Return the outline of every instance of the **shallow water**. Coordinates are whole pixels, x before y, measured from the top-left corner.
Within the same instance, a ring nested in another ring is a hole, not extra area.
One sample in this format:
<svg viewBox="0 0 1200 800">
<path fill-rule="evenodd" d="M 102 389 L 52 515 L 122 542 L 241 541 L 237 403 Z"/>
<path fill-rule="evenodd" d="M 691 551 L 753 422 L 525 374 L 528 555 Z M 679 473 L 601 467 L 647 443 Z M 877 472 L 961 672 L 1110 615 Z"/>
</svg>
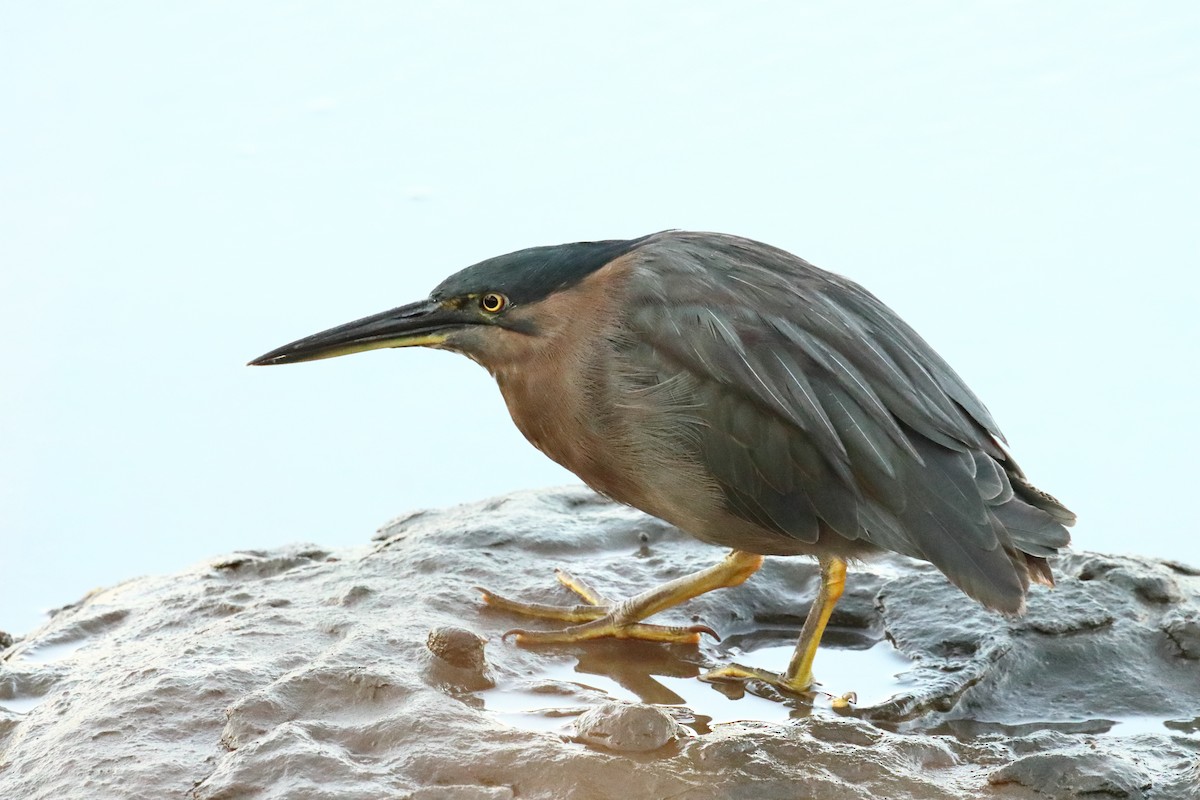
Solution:
<svg viewBox="0 0 1200 800">
<path fill-rule="evenodd" d="M 14 698 L 0 698 L 0 707 L 14 713 L 21 714 L 29 713 L 44 701 L 47 697 L 43 696 L 22 696 Z"/>
<path fill-rule="evenodd" d="M 651 703 L 661 707 L 698 736 L 720 726 L 740 722 L 780 723 L 810 714 L 841 715 L 847 712 L 833 708 L 831 698 L 849 692 L 857 693 L 856 709 L 870 709 L 914 688 L 913 663 L 884 639 L 864 648 L 823 647 L 817 655 L 816 674 L 823 679 L 812 698 L 784 698 L 759 685 L 735 683 L 708 683 L 699 679 L 704 669 L 690 656 L 678 656 L 670 650 L 614 642 L 583 649 L 575 658 L 565 658 L 546 652 L 543 671 L 527 679 L 500 681 L 495 688 L 477 694 L 484 706 L 502 723 L 520 728 L 573 736 L 573 719 L 604 700 Z M 1200 741 L 1200 718 L 1132 716 L 1070 720 L 1024 720 L 994 721 L 962 719 L 944 721 L 931 728 L 919 725 L 923 732 L 969 740 L 984 736 L 1024 737 L 1042 731 L 1124 737 L 1164 733 Z M 784 670 L 795 646 L 791 642 L 779 644 L 776 634 L 772 643 L 754 647 L 726 646 L 721 659 L 776 672 Z"/>
<path fill-rule="evenodd" d="M 612 659 L 594 656 L 568 660 L 547 656 L 545 670 L 529 679 L 502 683 L 478 696 L 500 721 L 517 727 L 569 734 L 574 718 L 602 699 L 652 703 L 665 708 L 680 722 L 699 734 L 710 732 L 713 727 L 736 722 L 779 722 L 813 713 L 838 714 L 832 707 L 830 696 L 856 691 L 860 707 L 881 703 L 910 686 L 905 676 L 912 663 L 885 640 L 866 649 L 824 648 L 818 655 L 819 674 L 828 677 L 811 703 L 799 699 L 783 702 L 754 694 L 738 683 L 707 683 L 699 679 L 701 668 L 686 661 L 655 671 L 653 666 L 637 668 L 638 659 Z M 785 668 L 793 650 L 793 644 L 764 646 L 745 652 L 740 648 L 729 648 L 728 655 L 742 664 L 779 672 Z"/>
<path fill-rule="evenodd" d="M 5 663 L 18 667 L 34 667 L 47 665 L 69 660 L 91 640 L 87 635 L 78 638 L 68 639 L 53 643 L 45 643 L 32 647 L 27 647 L 9 658 Z M 3 691 L 14 694 L 14 697 L 0 697 L 0 708 L 19 714 L 26 714 L 32 711 L 48 697 L 46 685 L 33 681 L 28 681 L 19 673 L 13 682 L 3 687 Z"/>
<path fill-rule="evenodd" d="M 26 649 L 13 659 L 13 663 L 46 664 L 64 660 L 71 657 L 89 641 L 86 637 L 52 644 L 43 644 L 34 648 Z"/>
</svg>

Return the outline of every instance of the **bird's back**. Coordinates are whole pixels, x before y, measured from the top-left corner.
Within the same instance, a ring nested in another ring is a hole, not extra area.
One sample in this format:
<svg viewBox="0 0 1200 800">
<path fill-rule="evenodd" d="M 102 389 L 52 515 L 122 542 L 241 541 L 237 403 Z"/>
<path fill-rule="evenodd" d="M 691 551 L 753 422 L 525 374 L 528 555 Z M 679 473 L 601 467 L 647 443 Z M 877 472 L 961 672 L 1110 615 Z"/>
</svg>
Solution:
<svg viewBox="0 0 1200 800">
<path fill-rule="evenodd" d="M 621 301 L 605 346 L 591 355 L 606 391 L 594 402 L 633 410 L 607 433 L 639 476 L 636 491 L 607 493 L 666 519 L 707 541 L 759 553 L 825 552 L 848 557 L 883 548 L 932 562 L 970 596 L 1002 612 L 1019 613 L 1029 581 L 1053 582 L 1046 558 L 1068 543 L 1073 515 L 1053 498 L 1030 485 L 1003 446 L 1001 434 L 985 407 L 925 341 L 865 289 L 785 252 L 750 240 L 716 234 L 668 232 L 649 237 L 620 260 L 610 285 L 620 287 Z"/>
</svg>

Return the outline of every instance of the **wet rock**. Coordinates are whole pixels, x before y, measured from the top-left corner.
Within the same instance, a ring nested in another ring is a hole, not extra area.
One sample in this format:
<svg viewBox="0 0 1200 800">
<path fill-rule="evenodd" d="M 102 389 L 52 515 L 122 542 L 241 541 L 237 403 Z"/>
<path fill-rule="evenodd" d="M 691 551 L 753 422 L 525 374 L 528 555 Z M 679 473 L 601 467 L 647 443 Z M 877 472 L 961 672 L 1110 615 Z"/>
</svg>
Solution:
<svg viewBox="0 0 1200 800">
<path fill-rule="evenodd" d="M 329 559 L 330 554 L 322 549 L 311 545 L 297 547 L 293 546 L 285 551 L 271 552 L 255 550 L 242 551 L 213 561 L 209 564 L 213 570 L 218 572 L 250 574 L 265 578 Z"/>
<path fill-rule="evenodd" d="M 492 787 L 461 785 L 424 787 L 412 793 L 409 800 L 510 800 L 516 796 L 510 787 Z"/>
<path fill-rule="evenodd" d="M 570 606 L 579 600 L 553 579 L 560 566 L 617 599 L 714 563 L 722 552 L 581 488 L 515 494 L 453 509 L 415 512 L 384 528 L 372 544 L 331 553 L 308 544 L 272 551 L 244 551 L 171 576 L 142 578 L 86 595 L 0 655 L 0 796 L 37 800 L 103 797 L 413 798 L 626 800 L 635 797 L 723 800 L 731 797 L 922 800 L 1060 797 L 1188 798 L 1200 781 L 1200 572 L 1187 565 L 1093 554 L 1069 555 L 1056 560 L 1057 590 L 1033 589 L 1026 617 L 1009 619 L 982 609 L 926 564 L 893 557 L 854 567 L 816 663 L 817 677 L 838 691 L 869 689 L 834 670 L 832 654 L 888 653 L 901 674 L 875 704 L 837 712 L 823 696 L 781 704 L 697 681 L 704 669 L 735 661 L 759 667 L 772 647 L 787 656 L 817 589 L 817 570 L 807 558 L 772 558 L 744 585 L 705 595 L 660 615 L 663 623 L 712 625 L 724 638 L 697 648 L 615 640 L 527 649 L 499 639 L 511 627 L 556 627 L 483 607 L 472 587 L 479 585 L 516 598 Z M 712 698 L 746 711 L 715 719 Z"/>
<path fill-rule="evenodd" d="M 1108 754 L 1102 756 L 1092 752 L 1037 754 L 1023 757 L 989 775 L 988 782 L 994 785 L 1018 784 L 1050 797 L 1097 797 L 1127 798 L 1134 800 L 1144 799 L 1154 783 L 1145 772 L 1125 759 Z"/>
<path fill-rule="evenodd" d="M 575 725 L 578 738 L 582 742 L 618 752 L 650 752 L 660 749 L 670 742 L 686 735 L 682 727 L 672 717 L 656 706 L 641 704 L 605 703 L 588 711 L 577 719 Z"/>
<path fill-rule="evenodd" d="M 427 673 L 431 683 L 459 691 L 481 691 L 494 685 L 485 656 L 485 639 L 470 631 L 456 626 L 438 626 L 430 631 L 426 640 L 427 649 L 435 657 Z"/>
<path fill-rule="evenodd" d="M 367 586 L 361 585 L 354 585 L 343 594 L 337 601 L 344 606 L 353 606 L 369 598 L 375 594 L 374 590 Z"/>
<path fill-rule="evenodd" d="M 1164 618 L 1164 630 L 1173 643 L 1178 647 L 1181 655 L 1189 659 L 1200 659 L 1200 611 L 1193 609 L 1184 610 L 1178 609 L 1173 611 Z"/>
<path fill-rule="evenodd" d="M 465 669 L 482 670 L 485 666 L 484 649 L 485 639 L 465 629 L 454 626 L 440 626 L 430 631 L 426 641 L 427 647 L 433 654 L 453 667 Z"/>
<path fill-rule="evenodd" d="M 1181 600 L 1181 591 L 1172 573 L 1179 571 L 1168 564 L 1153 564 L 1109 557 L 1092 556 L 1085 559 L 1078 567 L 1077 575 L 1080 580 L 1105 580 L 1132 591 L 1143 600 L 1150 603 L 1168 604 Z"/>
<path fill-rule="evenodd" d="M 1080 632 L 1097 631 L 1113 624 L 1116 618 L 1109 604 L 1115 594 L 1104 589 L 1077 591 L 1075 586 L 1044 600 L 1040 595 L 1030 603 L 1023 618 L 1013 627 L 1051 636 L 1060 636 Z"/>
</svg>

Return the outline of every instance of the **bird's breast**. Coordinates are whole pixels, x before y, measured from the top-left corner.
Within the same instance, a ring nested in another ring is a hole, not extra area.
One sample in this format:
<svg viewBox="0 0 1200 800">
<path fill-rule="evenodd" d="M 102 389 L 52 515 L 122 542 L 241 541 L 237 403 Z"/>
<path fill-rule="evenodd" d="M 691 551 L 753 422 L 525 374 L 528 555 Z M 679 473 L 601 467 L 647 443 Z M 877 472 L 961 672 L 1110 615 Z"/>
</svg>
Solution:
<svg viewBox="0 0 1200 800">
<path fill-rule="evenodd" d="M 497 380 L 513 421 L 528 441 L 553 460 L 572 472 L 597 491 L 626 502 L 633 485 L 627 460 L 623 458 L 620 433 L 608 421 L 610 414 L 596 405 L 585 379 L 577 365 L 560 363 L 549 369 L 538 369 L 536 379 L 526 374 L 497 374 Z"/>
<path fill-rule="evenodd" d="M 707 541 L 729 546 L 727 525 L 717 523 L 724 518 L 719 491 L 694 454 L 677 438 L 679 419 L 667 410 L 621 395 L 611 361 L 580 362 L 567 359 L 554 368 L 495 375 L 517 429 L 538 449 L 601 494 L 665 520 Z"/>
</svg>

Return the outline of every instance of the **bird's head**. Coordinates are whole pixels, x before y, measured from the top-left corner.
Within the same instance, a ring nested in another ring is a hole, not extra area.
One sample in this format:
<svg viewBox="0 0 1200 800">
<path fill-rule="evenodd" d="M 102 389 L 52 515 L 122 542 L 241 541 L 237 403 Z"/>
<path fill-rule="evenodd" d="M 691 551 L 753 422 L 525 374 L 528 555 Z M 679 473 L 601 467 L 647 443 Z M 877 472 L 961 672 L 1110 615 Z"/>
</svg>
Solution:
<svg viewBox="0 0 1200 800">
<path fill-rule="evenodd" d="M 250 365 L 274 365 L 330 358 L 374 349 L 425 346 L 460 352 L 487 366 L 524 348 L 531 348 L 545 332 L 549 318 L 549 299 L 577 289 L 587 276 L 641 244 L 644 239 L 586 242 L 532 248 L 485 260 L 448 277 L 424 299 L 329 329 L 284 345 L 253 360 Z"/>
</svg>

